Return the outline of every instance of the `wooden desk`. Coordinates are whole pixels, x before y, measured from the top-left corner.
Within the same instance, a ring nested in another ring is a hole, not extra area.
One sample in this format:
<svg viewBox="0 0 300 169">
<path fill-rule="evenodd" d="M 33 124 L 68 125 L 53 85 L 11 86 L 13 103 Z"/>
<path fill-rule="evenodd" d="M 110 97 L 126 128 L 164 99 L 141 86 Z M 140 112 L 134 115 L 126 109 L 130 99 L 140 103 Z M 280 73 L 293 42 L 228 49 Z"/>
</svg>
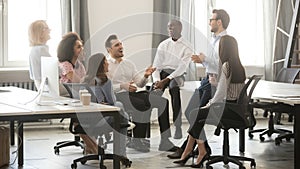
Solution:
<svg viewBox="0 0 300 169">
<path fill-rule="evenodd" d="M 26 104 L 21 104 L 33 99 L 37 93 L 33 91 L 28 90 L 14 87 L 0 87 L 0 90 L 6 90 L 10 92 L 0 92 L 0 121 L 18 121 L 18 143 L 19 147 L 18 152 L 18 162 L 19 166 L 22 166 L 24 162 L 23 149 L 23 123 L 28 121 L 32 122 L 41 119 L 49 119 L 72 118 L 76 118 L 78 113 L 102 113 L 103 116 L 112 116 L 114 119 L 114 131 L 113 138 L 114 142 L 113 147 L 113 153 L 117 154 L 120 148 L 119 139 L 119 135 L 116 133 L 120 131 L 120 116 L 119 111 L 121 110 L 117 107 L 93 103 L 91 105 L 87 106 L 72 105 L 71 101 L 72 99 L 61 97 L 58 98 L 58 102 L 62 100 L 65 104 L 69 101 L 70 105 L 62 105 L 54 104 L 50 106 L 38 106 L 35 102 L 31 102 Z M 114 169 L 120 169 L 120 164 L 119 159 L 114 156 Z"/>
<path fill-rule="evenodd" d="M 300 85 L 298 84 L 293 84 L 283 83 L 273 82 L 261 80 L 257 85 L 253 93 L 252 97 L 254 100 L 258 100 L 274 102 L 280 102 L 291 106 L 293 110 L 294 118 L 294 137 L 295 135 L 294 142 L 294 169 L 299 169 L 300 167 Z M 281 97 L 275 97 L 277 96 L 283 96 Z"/>
</svg>

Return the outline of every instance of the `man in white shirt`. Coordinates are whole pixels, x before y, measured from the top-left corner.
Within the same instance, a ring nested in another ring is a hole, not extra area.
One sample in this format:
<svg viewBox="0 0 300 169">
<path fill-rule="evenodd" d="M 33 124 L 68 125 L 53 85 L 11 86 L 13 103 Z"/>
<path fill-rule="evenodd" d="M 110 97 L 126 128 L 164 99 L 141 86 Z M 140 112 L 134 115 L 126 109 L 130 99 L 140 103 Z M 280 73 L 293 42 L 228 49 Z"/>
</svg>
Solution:
<svg viewBox="0 0 300 169">
<path fill-rule="evenodd" d="M 184 82 L 184 75 L 191 59 L 192 53 L 192 48 L 190 44 L 183 38 L 181 34 L 182 28 L 182 23 L 178 20 L 172 19 L 174 20 L 169 21 L 168 26 L 169 38 L 161 42 L 158 47 L 156 55 L 152 66 L 156 68 L 156 70 L 153 75 L 154 86 L 156 89 L 160 89 L 165 90 L 168 86 L 172 102 L 173 117 L 173 121 L 176 128 L 174 138 L 178 139 L 182 138 L 182 128 L 181 130 L 182 121 L 181 117 L 182 115 L 180 93 L 179 87 L 183 86 Z"/>
<path fill-rule="evenodd" d="M 227 35 L 227 31 L 226 30 L 230 22 L 230 18 L 228 14 L 225 10 L 221 9 L 214 9 L 212 13 L 212 17 L 209 21 L 210 28 L 213 35 L 210 43 L 211 43 L 208 55 L 201 53 L 198 55 L 193 55 L 191 60 L 197 63 L 202 63 L 205 67 L 207 76 L 201 80 L 201 84 L 199 88 L 195 90 L 195 91 L 190 100 L 185 112 L 185 116 L 189 121 L 189 116 L 192 111 L 201 107 L 205 106 L 212 97 L 215 90 L 215 86 L 212 86 L 209 82 L 209 78 L 213 79 L 217 77 L 219 70 L 219 41 L 222 36 Z M 182 153 L 185 148 L 187 142 L 187 138 L 186 141 L 182 145 L 180 149 L 179 149 L 174 153 L 167 156 L 172 159 L 180 158 Z"/>
<path fill-rule="evenodd" d="M 132 116 L 133 122 L 137 125 L 133 130 L 134 138 L 141 138 L 139 139 L 134 139 L 134 145 L 130 148 L 134 148 L 139 151 L 145 152 L 149 152 L 149 145 L 145 144 L 142 138 L 146 138 L 146 132 L 147 126 L 150 121 L 151 112 L 152 108 L 158 108 L 158 120 L 160 127 L 161 137 L 161 141 L 159 147 L 159 151 L 176 151 L 177 149 L 169 139 L 171 135 L 169 119 L 169 111 L 168 100 L 158 95 L 153 94 L 148 92 L 137 92 L 137 87 L 143 88 L 147 83 L 149 78 L 155 70 L 152 66 L 148 67 L 144 72 L 138 72 L 134 63 L 124 58 L 122 42 L 118 38 L 116 35 L 110 35 L 106 41 L 105 46 L 111 57 L 108 60 L 109 65 L 108 72 L 108 77 L 112 80 L 114 91 L 116 92 L 117 100 L 121 101 L 126 109 L 130 103 L 136 110 L 132 112 Z"/>
</svg>

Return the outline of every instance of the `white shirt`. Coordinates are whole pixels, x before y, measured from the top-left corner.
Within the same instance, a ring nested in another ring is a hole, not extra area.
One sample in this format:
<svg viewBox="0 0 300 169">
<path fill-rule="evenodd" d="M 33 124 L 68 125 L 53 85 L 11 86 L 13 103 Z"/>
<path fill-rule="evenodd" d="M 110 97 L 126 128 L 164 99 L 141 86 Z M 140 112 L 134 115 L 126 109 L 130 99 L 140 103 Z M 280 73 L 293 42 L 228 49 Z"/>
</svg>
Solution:
<svg viewBox="0 0 300 169">
<path fill-rule="evenodd" d="M 231 79 L 231 73 L 229 70 L 229 66 L 228 62 L 226 62 L 222 65 L 222 69 L 219 81 L 217 85 L 216 92 L 213 98 L 211 99 L 209 104 L 215 103 L 218 102 L 222 102 L 225 100 L 234 100 L 238 99 L 240 93 L 245 84 L 243 83 L 230 83 Z"/>
<path fill-rule="evenodd" d="M 222 36 L 227 35 L 227 31 L 225 30 L 223 31 L 217 35 L 214 34 L 211 40 L 211 45 L 207 56 L 206 56 L 204 61 L 203 64 L 206 69 L 206 73 L 211 73 L 216 74 L 220 73 L 218 72 L 219 66 L 219 43 Z"/>
<path fill-rule="evenodd" d="M 160 43 L 157 49 L 157 52 L 152 66 L 156 68 L 156 70 L 152 75 L 154 83 L 156 81 L 162 80 L 160 78 L 160 72 L 164 69 L 171 69 L 176 70 L 168 76 L 169 80 L 182 75 L 185 73 L 190 61 L 191 61 L 191 57 L 193 52 L 191 45 L 185 40 L 181 37 L 177 41 L 173 41 L 172 38 L 169 38 Z"/>
<path fill-rule="evenodd" d="M 143 87 L 147 84 L 148 80 L 148 78 L 145 78 L 144 75 L 144 70 L 139 72 L 140 71 L 137 71 L 135 64 L 129 60 L 123 59 L 120 63 L 113 58 L 111 56 L 108 60 L 109 65 L 107 74 L 109 78 L 112 82 L 113 84 L 113 88 L 115 92 L 125 91 L 127 90 L 123 87 L 123 84 L 129 84 L 130 82 L 134 82 L 134 85 L 135 83 L 137 87 Z"/>
<path fill-rule="evenodd" d="M 46 45 L 37 45 L 32 47 L 29 56 L 29 70 L 30 78 L 33 80 L 41 80 L 41 57 L 44 56 L 50 57 L 51 56 L 49 52 L 49 47 Z"/>
</svg>

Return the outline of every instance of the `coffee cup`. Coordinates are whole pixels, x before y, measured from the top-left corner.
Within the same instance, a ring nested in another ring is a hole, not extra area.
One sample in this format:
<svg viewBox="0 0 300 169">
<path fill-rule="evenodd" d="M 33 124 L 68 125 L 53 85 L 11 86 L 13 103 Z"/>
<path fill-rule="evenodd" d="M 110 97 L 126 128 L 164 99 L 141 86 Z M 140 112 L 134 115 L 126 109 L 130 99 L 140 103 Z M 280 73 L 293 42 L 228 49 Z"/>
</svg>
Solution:
<svg viewBox="0 0 300 169">
<path fill-rule="evenodd" d="M 91 99 L 91 94 L 89 93 L 82 93 L 81 95 L 82 101 L 81 99 L 82 105 L 90 105 Z"/>
<path fill-rule="evenodd" d="M 84 89 L 83 90 L 79 90 L 79 95 L 81 103 L 82 101 L 82 94 L 87 93 L 89 93 L 88 90 Z"/>
</svg>

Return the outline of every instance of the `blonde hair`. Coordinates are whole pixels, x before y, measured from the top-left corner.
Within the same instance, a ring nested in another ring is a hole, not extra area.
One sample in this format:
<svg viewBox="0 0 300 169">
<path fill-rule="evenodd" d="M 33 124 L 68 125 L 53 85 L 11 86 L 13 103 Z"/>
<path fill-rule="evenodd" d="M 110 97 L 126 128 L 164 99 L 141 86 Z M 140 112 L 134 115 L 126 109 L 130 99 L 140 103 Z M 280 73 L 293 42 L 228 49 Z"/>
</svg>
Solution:
<svg viewBox="0 0 300 169">
<path fill-rule="evenodd" d="M 46 21 L 42 20 L 38 20 L 31 23 L 31 25 L 29 27 L 28 33 L 30 46 L 34 46 L 38 45 L 45 44 L 45 40 L 43 36 L 43 32 L 45 28 L 45 24 L 47 27 L 47 25 Z"/>
</svg>

